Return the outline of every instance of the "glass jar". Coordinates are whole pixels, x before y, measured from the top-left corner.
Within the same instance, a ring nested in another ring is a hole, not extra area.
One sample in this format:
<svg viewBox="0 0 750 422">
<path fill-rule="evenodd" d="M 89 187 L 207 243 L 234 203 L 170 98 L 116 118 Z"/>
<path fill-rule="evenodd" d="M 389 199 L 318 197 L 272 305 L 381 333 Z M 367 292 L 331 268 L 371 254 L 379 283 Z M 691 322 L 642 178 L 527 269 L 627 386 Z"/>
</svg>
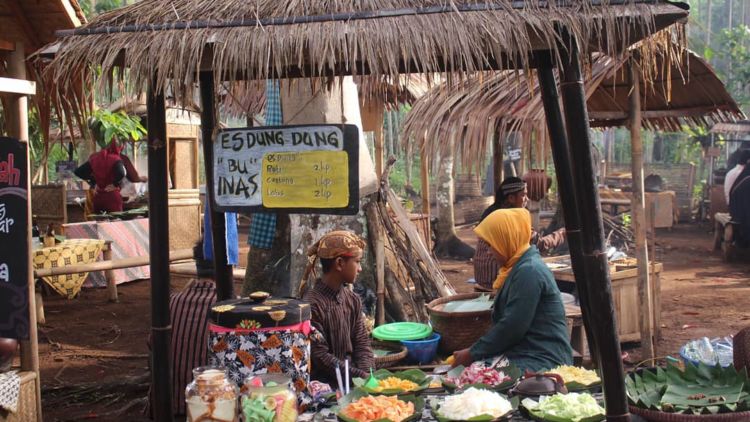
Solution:
<svg viewBox="0 0 750 422">
<path fill-rule="evenodd" d="M 187 422 L 238 422 L 237 407 L 238 390 L 236 386 L 229 380 L 225 368 L 207 366 L 193 369 L 193 381 L 186 387 Z"/>
<path fill-rule="evenodd" d="M 242 390 L 244 394 L 240 401 L 240 411 L 244 422 L 295 422 L 298 416 L 297 399 L 290 377 L 280 374 L 262 374 L 249 377 L 245 380 Z"/>
</svg>

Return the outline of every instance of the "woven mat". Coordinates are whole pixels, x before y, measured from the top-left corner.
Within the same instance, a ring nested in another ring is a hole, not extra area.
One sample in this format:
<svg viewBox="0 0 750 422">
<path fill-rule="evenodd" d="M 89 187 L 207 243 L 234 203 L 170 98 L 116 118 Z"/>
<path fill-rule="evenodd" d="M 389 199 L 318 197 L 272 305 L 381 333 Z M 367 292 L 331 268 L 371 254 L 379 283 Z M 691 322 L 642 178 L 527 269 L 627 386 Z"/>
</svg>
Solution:
<svg viewBox="0 0 750 422">
<path fill-rule="evenodd" d="M 19 396 L 21 379 L 15 371 L 0 374 L 0 407 L 11 412 L 16 412 Z"/>
</svg>

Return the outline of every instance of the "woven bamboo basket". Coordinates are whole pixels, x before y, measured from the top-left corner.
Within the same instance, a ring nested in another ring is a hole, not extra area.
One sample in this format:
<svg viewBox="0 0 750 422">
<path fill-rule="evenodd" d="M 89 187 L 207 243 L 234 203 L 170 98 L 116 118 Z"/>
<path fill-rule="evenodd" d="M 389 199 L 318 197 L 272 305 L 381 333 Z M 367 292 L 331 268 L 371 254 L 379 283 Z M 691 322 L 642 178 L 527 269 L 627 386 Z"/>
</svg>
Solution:
<svg viewBox="0 0 750 422">
<path fill-rule="evenodd" d="M 22 372 L 18 374 L 21 378 L 21 383 L 16 413 L 11 413 L 0 409 L 0 422 L 24 422 L 37 421 L 36 390 L 36 374 L 33 372 Z"/>
<path fill-rule="evenodd" d="M 629 406 L 630 412 L 643 418 L 648 421 L 655 422 L 723 422 L 746 421 L 750 421 L 750 411 L 709 415 L 691 415 L 672 413 L 661 412 L 652 410 L 642 409 L 631 405 Z"/>
<path fill-rule="evenodd" d="M 466 293 L 437 299 L 430 302 L 427 306 L 433 330 L 441 335 L 440 346 L 440 352 L 444 354 L 451 354 L 455 351 L 470 347 L 492 327 L 491 310 L 472 312 L 445 312 L 441 310 L 443 304 L 453 301 L 476 299 L 483 293 Z"/>
<path fill-rule="evenodd" d="M 391 342 L 387 342 L 374 340 L 372 343 L 372 348 L 375 349 L 387 350 L 392 352 L 385 356 L 375 357 L 375 365 L 376 369 L 382 369 L 389 368 L 396 365 L 404 359 L 407 355 L 407 348 L 399 343 Z"/>
</svg>

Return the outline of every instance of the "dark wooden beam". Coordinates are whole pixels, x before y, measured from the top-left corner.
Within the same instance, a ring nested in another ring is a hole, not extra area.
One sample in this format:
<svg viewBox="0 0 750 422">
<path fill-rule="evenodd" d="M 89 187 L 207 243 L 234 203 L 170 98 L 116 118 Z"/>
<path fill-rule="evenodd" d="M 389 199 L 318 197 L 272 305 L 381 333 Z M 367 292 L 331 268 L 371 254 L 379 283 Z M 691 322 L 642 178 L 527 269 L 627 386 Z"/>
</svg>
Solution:
<svg viewBox="0 0 750 422">
<path fill-rule="evenodd" d="M 0 40 L 0 51 L 5 52 L 10 52 L 15 51 L 15 42 L 7 40 L 1 39 Z"/>
<path fill-rule="evenodd" d="M 5 3 L 9 8 L 18 23 L 24 31 L 26 37 L 32 44 L 28 50 L 29 52 L 40 48 L 43 44 L 38 37 L 35 29 L 28 20 L 24 11 L 17 0 L 7 0 Z"/>
<path fill-rule="evenodd" d="M 152 389 L 154 396 L 153 416 L 156 421 L 173 422 L 172 404 L 171 337 L 172 330 L 169 307 L 170 293 L 169 242 L 168 169 L 166 113 L 164 92 L 156 92 L 156 84 L 152 81 L 148 89 L 147 107 L 148 131 L 149 243 L 151 284 L 151 303 L 152 359 L 151 363 Z"/>
<path fill-rule="evenodd" d="M 651 110 L 641 112 L 641 119 L 673 118 L 690 117 L 700 117 L 720 110 L 732 111 L 732 107 L 728 105 L 718 105 L 716 106 L 706 106 L 679 108 L 667 110 Z M 627 112 L 615 111 L 590 111 L 589 118 L 593 121 L 616 121 L 625 120 L 629 117 Z"/>
<path fill-rule="evenodd" d="M 584 274 L 581 223 L 580 212 L 577 201 L 568 141 L 565 129 L 553 67 L 552 54 L 547 52 L 546 58 L 539 67 L 537 72 L 541 96 L 544 108 L 547 126 L 550 137 L 551 148 L 557 182 L 565 223 L 567 240 L 571 257 L 571 262 L 574 274 Z M 598 358 L 598 351 L 590 312 L 582 312 L 582 317 L 591 355 L 596 364 Z M 591 309 L 586 283 L 577 283 L 576 286 L 582 309 Z"/>
<path fill-rule="evenodd" d="M 582 256 L 571 255 L 571 260 L 584 261 L 577 266 L 583 269 L 583 273 L 576 272 L 576 284 L 585 283 L 588 296 L 588 303 L 582 303 L 582 314 L 589 314 L 599 354 L 599 362 L 602 372 L 608 422 L 630 422 L 624 379 L 624 373 L 612 294 L 609 268 L 605 247 L 603 223 L 595 172 L 596 167 L 592 154 L 592 143 L 578 45 L 573 36 L 564 28 L 559 28 L 561 46 L 559 50 L 561 55 L 560 82 L 565 118 L 565 127 L 569 143 L 571 163 L 581 224 Z"/>
<path fill-rule="evenodd" d="M 214 169 L 213 134 L 216 127 L 216 118 L 214 76 L 213 72 L 200 72 L 199 78 L 200 82 L 201 104 L 201 125 L 206 185 L 206 200 L 208 204 L 210 227 L 212 237 L 213 257 L 216 282 L 217 300 L 221 301 L 234 298 L 233 287 L 233 269 L 227 262 L 226 222 L 224 213 L 214 211 Z"/>
</svg>

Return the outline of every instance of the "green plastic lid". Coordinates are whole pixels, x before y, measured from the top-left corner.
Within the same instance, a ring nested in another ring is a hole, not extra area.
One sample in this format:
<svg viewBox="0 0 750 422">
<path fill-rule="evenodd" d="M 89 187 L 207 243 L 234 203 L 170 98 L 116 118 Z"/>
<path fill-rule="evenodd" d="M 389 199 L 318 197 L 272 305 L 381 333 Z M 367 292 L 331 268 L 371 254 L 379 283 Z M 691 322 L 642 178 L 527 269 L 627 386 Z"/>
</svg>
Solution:
<svg viewBox="0 0 750 422">
<path fill-rule="evenodd" d="M 373 337 L 380 340 L 387 341 L 406 341 L 422 339 L 428 337 L 432 334 L 432 327 L 426 324 L 410 322 L 399 322 L 395 323 L 385 324 L 375 328 L 373 331 Z"/>
</svg>

